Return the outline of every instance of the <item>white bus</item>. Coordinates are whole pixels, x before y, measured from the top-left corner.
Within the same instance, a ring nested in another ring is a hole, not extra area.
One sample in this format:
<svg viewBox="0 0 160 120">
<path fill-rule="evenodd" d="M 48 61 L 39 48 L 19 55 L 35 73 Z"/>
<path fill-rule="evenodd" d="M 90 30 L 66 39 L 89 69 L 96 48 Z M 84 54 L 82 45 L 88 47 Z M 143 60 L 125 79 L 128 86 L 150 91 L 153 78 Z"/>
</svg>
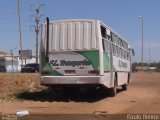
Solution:
<svg viewBox="0 0 160 120">
<path fill-rule="evenodd" d="M 74 88 L 89 87 L 102 87 L 107 88 L 111 96 L 115 96 L 117 91 L 117 86 L 122 86 L 122 90 L 127 90 L 127 86 L 131 80 L 131 58 L 133 50 L 130 46 L 126 40 L 125 40 L 110 28 L 98 20 L 78 19 L 64 20 L 50 21 L 47 17 L 47 22 L 42 24 L 41 35 L 40 60 L 40 64 L 41 84 L 47 86 L 55 87 L 60 87 L 65 90 L 70 89 L 74 92 Z"/>
</svg>

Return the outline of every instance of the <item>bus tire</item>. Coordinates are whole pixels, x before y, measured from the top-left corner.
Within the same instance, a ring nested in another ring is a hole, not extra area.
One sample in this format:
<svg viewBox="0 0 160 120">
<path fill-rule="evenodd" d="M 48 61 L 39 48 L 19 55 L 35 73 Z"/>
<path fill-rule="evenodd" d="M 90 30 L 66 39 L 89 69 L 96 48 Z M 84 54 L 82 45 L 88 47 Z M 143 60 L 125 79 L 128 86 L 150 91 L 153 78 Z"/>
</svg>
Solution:
<svg viewBox="0 0 160 120">
<path fill-rule="evenodd" d="M 123 85 L 122 84 L 122 89 L 123 91 L 127 91 L 128 87 L 128 85 L 130 82 L 130 74 L 128 73 L 127 83 Z"/>
<path fill-rule="evenodd" d="M 130 76 L 131 78 L 130 73 L 128 73 L 128 80 L 127 81 L 129 85 L 131 83 L 130 78 L 131 80 Z"/>
<path fill-rule="evenodd" d="M 128 87 L 127 89 L 128 85 L 127 84 L 123 84 L 125 85 L 122 85 L 122 89 L 123 91 L 127 91 Z"/>
<path fill-rule="evenodd" d="M 114 87 L 113 88 L 109 88 L 109 96 L 112 97 L 116 96 L 117 92 L 117 77 L 115 75 L 114 83 Z"/>
</svg>

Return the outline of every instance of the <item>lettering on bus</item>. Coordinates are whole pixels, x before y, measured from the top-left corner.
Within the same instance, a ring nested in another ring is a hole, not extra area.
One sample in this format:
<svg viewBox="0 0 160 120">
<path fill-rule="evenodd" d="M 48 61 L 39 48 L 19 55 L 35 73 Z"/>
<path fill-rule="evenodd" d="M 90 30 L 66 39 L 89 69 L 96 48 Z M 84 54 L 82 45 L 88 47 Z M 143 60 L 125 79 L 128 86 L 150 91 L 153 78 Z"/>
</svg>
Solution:
<svg viewBox="0 0 160 120">
<path fill-rule="evenodd" d="M 86 60 L 80 61 L 73 61 L 59 60 L 50 60 L 49 65 L 52 66 L 73 66 L 71 67 L 80 66 L 88 66 L 92 64 L 91 61 L 89 61 L 85 59 Z"/>
<path fill-rule="evenodd" d="M 58 60 L 50 60 L 49 65 L 52 66 L 59 66 Z"/>
<path fill-rule="evenodd" d="M 121 60 L 119 60 L 118 64 L 120 68 L 127 68 L 127 63 L 126 63 Z"/>
</svg>

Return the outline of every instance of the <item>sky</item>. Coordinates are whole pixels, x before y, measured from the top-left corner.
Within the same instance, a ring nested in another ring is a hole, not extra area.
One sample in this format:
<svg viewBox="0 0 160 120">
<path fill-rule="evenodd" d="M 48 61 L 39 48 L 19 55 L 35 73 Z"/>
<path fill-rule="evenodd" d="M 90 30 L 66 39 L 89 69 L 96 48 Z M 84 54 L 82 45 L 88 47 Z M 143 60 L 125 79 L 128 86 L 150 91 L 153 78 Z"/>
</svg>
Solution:
<svg viewBox="0 0 160 120">
<path fill-rule="evenodd" d="M 34 19 L 35 13 L 35 8 L 39 5 L 44 4 L 40 10 L 41 18 L 41 22 L 45 22 L 45 17 L 49 17 L 50 20 L 69 19 L 96 19 L 100 20 L 111 28 L 128 41 L 131 45 L 135 51 L 135 55 L 132 60 L 136 62 L 141 62 L 141 48 L 142 44 L 141 39 L 141 19 L 137 16 L 143 16 L 144 23 L 143 25 L 144 33 L 143 31 L 144 37 L 144 61 L 147 62 L 149 61 L 149 41 L 150 43 L 151 62 L 160 61 L 160 13 L 160 0 L 20 0 L 20 6 L 22 30 L 22 45 L 23 49 L 31 49 L 35 54 L 35 34 L 34 27 L 35 23 Z M 13 49 L 14 54 L 18 54 L 18 50 L 20 49 L 19 44 L 19 40 L 18 17 L 18 0 L 1 0 L 0 7 L 0 51 L 2 51 L 10 53 L 10 50 Z"/>
</svg>

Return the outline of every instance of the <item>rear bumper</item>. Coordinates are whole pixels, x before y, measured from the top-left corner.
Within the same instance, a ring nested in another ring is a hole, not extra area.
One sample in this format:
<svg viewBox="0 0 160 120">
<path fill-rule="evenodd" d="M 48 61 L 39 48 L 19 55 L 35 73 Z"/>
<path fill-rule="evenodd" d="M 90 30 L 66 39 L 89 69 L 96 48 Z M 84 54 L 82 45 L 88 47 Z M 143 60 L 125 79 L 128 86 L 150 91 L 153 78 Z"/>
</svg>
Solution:
<svg viewBox="0 0 160 120">
<path fill-rule="evenodd" d="M 41 84 L 44 85 L 54 85 L 69 84 L 76 84 L 74 85 L 78 84 L 76 85 L 82 84 L 80 85 L 85 84 L 101 84 L 101 80 L 100 76 L 41 76 Z"/>
</svg>

